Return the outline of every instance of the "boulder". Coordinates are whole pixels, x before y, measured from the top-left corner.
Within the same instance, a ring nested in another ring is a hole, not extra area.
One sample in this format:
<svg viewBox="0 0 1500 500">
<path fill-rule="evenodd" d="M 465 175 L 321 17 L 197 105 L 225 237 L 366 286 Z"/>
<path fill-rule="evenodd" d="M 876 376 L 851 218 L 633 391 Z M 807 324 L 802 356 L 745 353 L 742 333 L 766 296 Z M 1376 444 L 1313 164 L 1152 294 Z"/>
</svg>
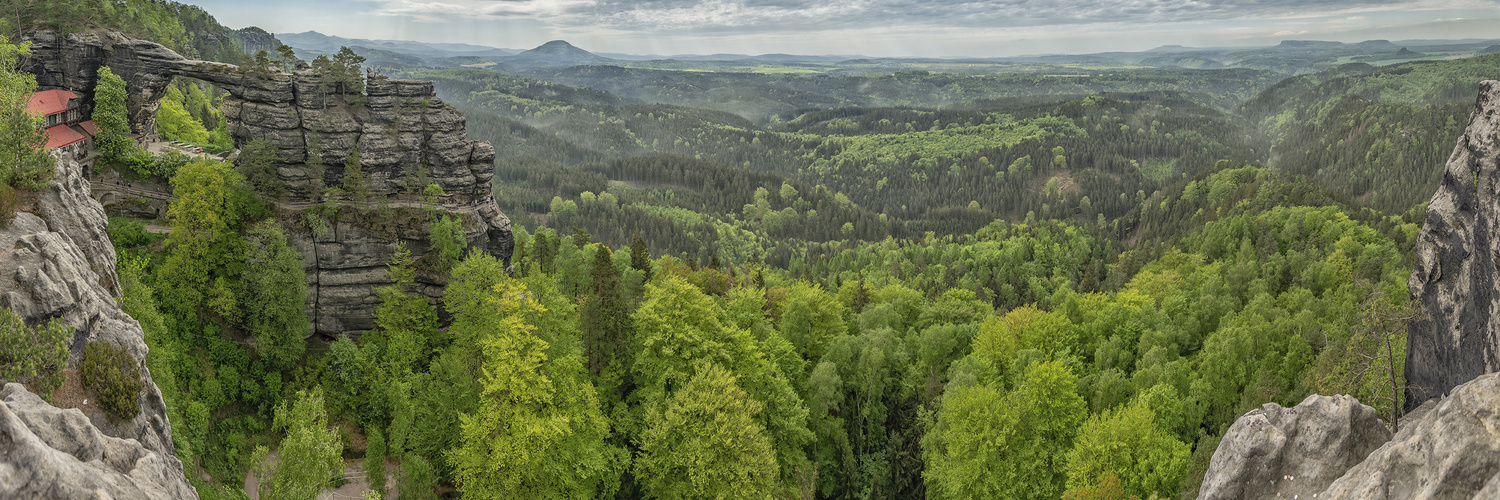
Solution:
<svg viewBox="0 0 1500 500">
<path fill-rule="evenodd" d="M 79 409 L 64 410 L 53 407 L 17 383 L 9 383 L 0 390 L 0 451 L 0 499 L 57 499 L 108 498 L 118 500 L 143 499 L 197 499 L 196 492 L 187 480 L 180 462 L 175 458 L 147 448 L 134 439 L 123 439 L 102 434 Z"/>
<path fill-rule="evenodd" d="M 1311 395 L 1292 408 L 1284 408 L 1271 402 L 1241 417 L 1230 427 L 1212 458 L 1200 490 L 1200 499 L 1285 498 L 1308 498 L 1324 489 L 1390 439 L 1391 433 L 1378 418 L 1376 411 L 1347 395 L 1333 396 Z"/>
<path fill-rule="evenodd" d="M 1455 388 L 1441 400 L 1429 402 L 1402 421 L 1400 432 L 1327 488 L 1318 498 L 1404 499 L 1500 498 L 1500 374 L 1487 374 Z"/>
</svg>

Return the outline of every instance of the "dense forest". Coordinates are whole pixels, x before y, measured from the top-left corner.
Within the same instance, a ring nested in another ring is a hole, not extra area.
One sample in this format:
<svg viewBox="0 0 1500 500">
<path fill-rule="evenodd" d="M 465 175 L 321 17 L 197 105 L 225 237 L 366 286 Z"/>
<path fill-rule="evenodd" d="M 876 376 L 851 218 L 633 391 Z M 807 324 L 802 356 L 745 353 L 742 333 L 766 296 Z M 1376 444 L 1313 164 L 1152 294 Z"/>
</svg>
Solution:
<svg viewBox="0 0 1500 500">
<path fill-rule="evenodd" d="M 442 100 L 464 111 L 468 134 L 497 148 L 494 198 L 514 222 L 513 270 L 495 256 L 463 249 L 462 227 L 425 209 L 347 204 L 292 210 L 275 203 L 278 182 L 252 143 L 232 145 L 219 109 L 223 91 L 188 80 L 170 86 L 155 117 L 164 137 L 214 148 L 243 148 L 237 164 L 109 149 L 99 168 L 172 187 L 166 235 L 148 232 L 147 221 L 113 217 L 108 231 L 118 253 L 122 308 L 141 323 L 150 350 L 145 363 L 165 399 L 176 452 L 202 498 L 311 498 L 358 462 L 375 498 L 395 491 L 402 498 L 1194 498 L 1217 444 L 1236 417 L 1269 401 L 1291 406 L 1311 394 L 1351 393 L 1392 419 L 1401 399 L 1366 365 L 1378 353 L 1404 360 L 1405 326 L 1382 320 L 1406 309 L 1414 242 L 1443 162 L 1463 127 L 1479 79 L 1500 77 L 1493 55 L 1439 62 L 1346 65 L 1293 77 L 1253 69 L 1113 68 L 1076 79 L 1026 73 L 761 74 L 588 66 L 516 71 L 405 65 L 390 74 L 435 81 Z M 391 220 L 421 220 L 435 250 L 422 257 L 402 250 L 386 265 L 393 284 L 379 290 L 373 330 L 310 336 L 303 259 L 291 243 L 319 216 L 385 233 Z M 248 50 L 199 9 L 168 2 L 119 0 L 2 4 L 7 30 L 111 27 L 205 58 L 246 63 Z M 124 82 L 101 76 L 100 114 L 119 114 Z M 5 191 L 36 188 L 42 167 L 0 173 Z"/>
</svg>

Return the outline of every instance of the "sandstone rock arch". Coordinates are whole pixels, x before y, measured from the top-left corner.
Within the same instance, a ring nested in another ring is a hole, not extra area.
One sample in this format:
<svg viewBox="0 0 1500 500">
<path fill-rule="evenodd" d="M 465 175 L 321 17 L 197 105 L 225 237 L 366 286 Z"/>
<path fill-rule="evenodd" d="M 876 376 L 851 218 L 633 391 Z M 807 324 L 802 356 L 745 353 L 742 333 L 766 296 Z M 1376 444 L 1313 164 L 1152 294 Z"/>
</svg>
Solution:
<svg viewBox="0 0 1500 500">
<path fill-rule="evenodd" d="M 466 139 L 463 116 L 437 98 L 431 82 L 371 76 L 362 95 L 333 94 L 318 87 L 319 75 L 310 69 L 257 75 L 234 65 L 188 59 L 154 42 L 132 39 L 117 32 L 99 31 L 62 35 L 45 30 L 31 34 L 33 70 L 40 88 L 66 88 L 83 94 L 85 107 L 90 109 L 99 68 L 107 65 L 127 82 L 131 128 L 140 133 L 154 132 L 154 114 L 172 79 L 180 76 L 206 81 L 230 93 L 223 104 L 228 128 L 238 146 L 254 140 L 268 140 L 277 148 L 280 164 L 277 172 L 294 199 L 312 200 L 314 179 L 307 165 L 309 155 L 318 154 L 324 163 L 323 185 L 338 186 L 342 177 L 344 160 L 357 145 L 371 195 L 385 196 L 421 188 L 415 182 L 421 169 L 455 201 L 472 201 L 488 195 L 495 151 L 488 143 Z M 309 152 L 310 141 L 321 145 Z"/>
</svg>

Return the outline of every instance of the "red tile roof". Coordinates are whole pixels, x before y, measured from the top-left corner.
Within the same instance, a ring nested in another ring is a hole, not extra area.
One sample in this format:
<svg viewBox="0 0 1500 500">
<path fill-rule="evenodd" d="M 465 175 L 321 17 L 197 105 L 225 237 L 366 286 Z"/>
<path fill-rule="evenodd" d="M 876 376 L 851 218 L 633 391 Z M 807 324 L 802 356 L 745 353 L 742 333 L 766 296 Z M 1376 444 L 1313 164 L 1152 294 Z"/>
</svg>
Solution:
<svg viewBox="0 0 1500 500">
<path fill-rule="evenodd" d="M 55 149 L 65 147 L 85 140 L 88 138 L 68 125 L 56 125 L 45 130 L 48 136 L 47 149 Z"/>
<path fill-rule="evenodd" d="M 78 124 L 87 135 L 91 137 L 94 137 L 98 135 L 98 128 L 94 120 L 88 120 Z"/>
<path fill-rule="evenodd" d="M 65 90 L 49 90 L 33 93 L 27 107 L 41 116 L 48 116 L 66 111 L 70 100 L 79 98 L 73 92 Z"/>
</svg>

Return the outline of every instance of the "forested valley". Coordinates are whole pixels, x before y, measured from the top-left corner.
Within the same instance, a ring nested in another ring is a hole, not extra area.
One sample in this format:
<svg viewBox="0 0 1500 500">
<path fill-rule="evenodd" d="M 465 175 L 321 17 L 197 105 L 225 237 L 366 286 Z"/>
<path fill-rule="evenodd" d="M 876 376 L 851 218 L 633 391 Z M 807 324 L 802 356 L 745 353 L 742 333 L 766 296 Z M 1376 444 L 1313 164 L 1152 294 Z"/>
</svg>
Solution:
<svg viewBox="0 0 1500 500">
<path fill-rule="evenodd" d="M 469 137 L 494 144 L 494 200 L 515 224 L 511 262 L 464 248 L 463 229 L 431 208 L 398 211 L 330 200 L 310 209 L 287 209 L 259 144 L 232 144 L 221 109 L 224 90 L 182 78 L 170 87 L 155 118 L 161 134 L 214 151 L 241 150 L 237 163 L 114 151 L 98 168 L 170 187 L 174 198 L 161 221 L 111 217 L 124 309 L 143 327 L 150 350 L 145 362 L 166 403 L 175 448 L 201 498 L 305 498 L 361 469 L 373 497 L 428 498 L 1194 498 L 1220 439 L 1239 415 L 1270 401 L 1291 407 L 1310 394 L 1353 394 L 1389 418 L 1401 403 L 1367 361 L 1394 338 L 1394 360 L 1404 360 L 1406 325 L 1383 320 L 1407 308 L 1415 239 L 1447 158 L 1468 120 L 1479 80 L 1500 78 L 1500 53 L 1447 61 L 1348 65 L 1293 75 L 1268 70 L 1111 67 L 1064 80 L 1040 71 L 974 75 L 928 71 L 768 74 L 590 66 L 502 71 L 415 64 L 377 69 L 391 76 L 434 81 L 441 100 L 463 112 Z M 394 284 L 378 290 L 374 329 L 326 336 L 309 331 L 307 278 L 290 233 L 316 234 L 321 216 L 387 231 L 401 217 L 425 227 L 432 251 L 399 253 L 385 268 Z M 153 0 L 79 1 L 57 8 L 3 2 L 58 29 L 115 28 L 209 60 L 290 67 L 294 52 L 245 55 L 244 41 L 195 8 Z"/>
</svg>

